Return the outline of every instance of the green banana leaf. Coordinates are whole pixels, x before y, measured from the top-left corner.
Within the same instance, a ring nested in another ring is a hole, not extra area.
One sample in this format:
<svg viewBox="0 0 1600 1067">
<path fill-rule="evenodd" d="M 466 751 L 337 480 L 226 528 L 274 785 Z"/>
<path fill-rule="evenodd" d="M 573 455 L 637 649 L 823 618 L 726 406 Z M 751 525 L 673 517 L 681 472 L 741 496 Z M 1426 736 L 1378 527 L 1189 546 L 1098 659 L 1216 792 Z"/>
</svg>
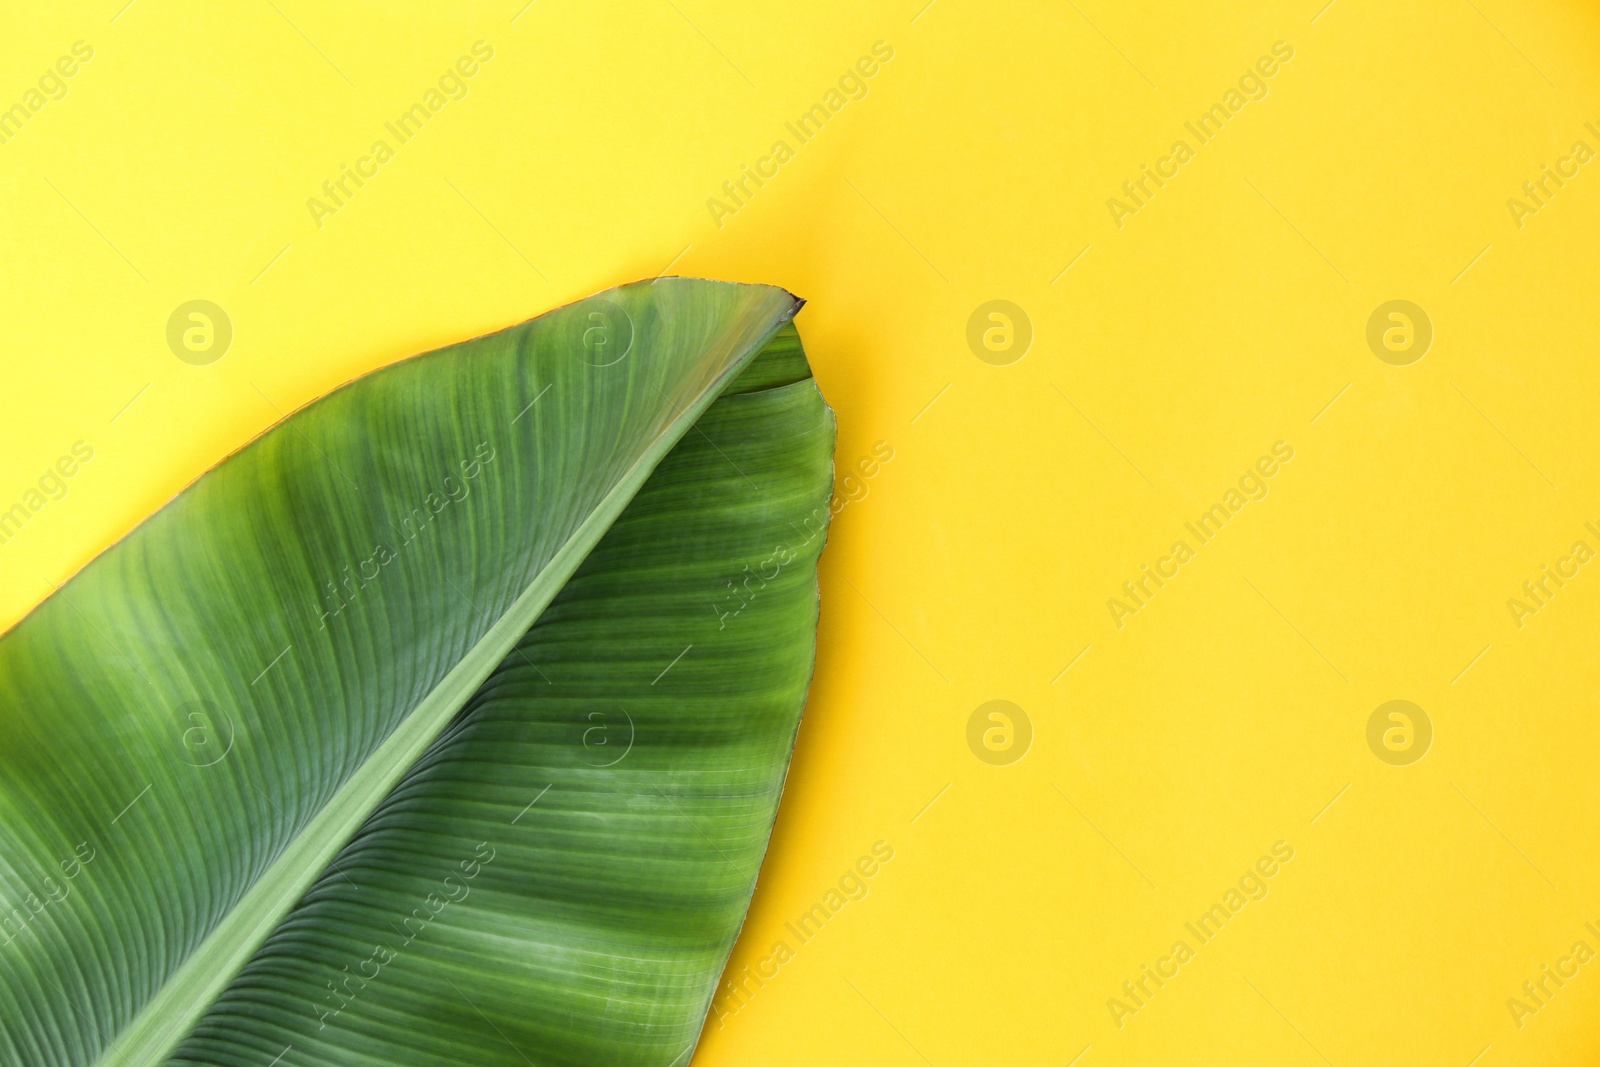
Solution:
<svg viewBox="0 0 1600 1067">
<path fill-rule="evenodd" d="M 755 887 L 812 671 L 818 604 L 816 572 L 831 496 L 833 426 L 790 321 L 800 302 L 778 288 L 661 278 L 611 290 L 504 331 L 407 360 L 361 378 L 294 414 L 206 474 L 84 569 L 0 639 L 0 1064 L 95 1065 L 685 1064 Z"/>
</svg>

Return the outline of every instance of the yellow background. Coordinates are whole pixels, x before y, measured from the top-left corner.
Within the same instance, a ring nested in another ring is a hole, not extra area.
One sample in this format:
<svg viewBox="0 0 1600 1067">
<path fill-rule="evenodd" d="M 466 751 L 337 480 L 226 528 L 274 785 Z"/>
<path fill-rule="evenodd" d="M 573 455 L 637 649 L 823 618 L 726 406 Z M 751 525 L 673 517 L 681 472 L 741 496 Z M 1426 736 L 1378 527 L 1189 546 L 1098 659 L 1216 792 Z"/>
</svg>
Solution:
<svg viewBox="0 0 1600 1067">
<path fill-rule="evenodd" d="M 1600 12 L 1576 0 L 1294 3 L 729 3 L 713 0 L 322 5 L 304 0 L 109 0 L 17 7 L 0 16 L 0 102 L 9 106 L 80 39 L 95 55 L 0 153 L 0 506 L 9 506 L 79 439 L 96 455 L 0 554 L 0 625 L 16 620 L 62 579 L 234 447 L 339 382 L 408 354 L 497 328 L 609 285 L 662 272 L 779 283 L 811 301 L 799 320 L 821 388 L 838 413 L 841 469 L 885 441 L 895 453 L 838 516 L 825 557 L 819 667 L 771 851 L 732 968 L 753 964 L 880 839 L 895 858 L 741 1009 L 709 1027 L 697 1064 L 1578 1064 L 1600 1057 L 1600 963 L 1590 962 L 1519 1028 L 1505 1002 L 1600 924 L 1599 565 L 1589 564 L 1519 630 L 1505 603 L 1600 521 L 1596 274 L 1600 165 L 1590 163 L 1519 229 L 1505 203 L 1600 122 Z M 1120 630 L 1105 605 L 1279 439 L 1296 449 L 1269 486 Z M 321 229 L 305 205 L 480 38 L 495 57 Z M 1107 204 L 1278 41 L 1295 51 L 1254 101 L 1119 230 Z M 1107 1005 L 1279 840 L 1295 849 L 1268 887 L 1120 1028 Z M 191 367 L 166 348 L 168 314 L 197 297 L 223 306 L 236 334 L 221 362 Z M 1366 744 L 1367 717 L 1389 699 L 1414 700 L 1433 722 L 1432 749 L 1410 766 L 1388 766 Z M 1391 367 L 1366 346 L 1368 314 L 1395 297 L 1424 307 L 1436 334 L 1421 362 Z M 967 318 L 992 298 L 1025 308 L 1035 339 L 1020 362 L 991 366 L 967 347 Z M 1008 767 L 980 762 L 965 737 L 975 707 L 1013 700 L 1033 724 L 1032 749 Z M 880 40 L 895 54 L 807 145 L 784 130 Z M 720 227 L 705 202 L 782 138 L 795 158 Z"/>
</svg>

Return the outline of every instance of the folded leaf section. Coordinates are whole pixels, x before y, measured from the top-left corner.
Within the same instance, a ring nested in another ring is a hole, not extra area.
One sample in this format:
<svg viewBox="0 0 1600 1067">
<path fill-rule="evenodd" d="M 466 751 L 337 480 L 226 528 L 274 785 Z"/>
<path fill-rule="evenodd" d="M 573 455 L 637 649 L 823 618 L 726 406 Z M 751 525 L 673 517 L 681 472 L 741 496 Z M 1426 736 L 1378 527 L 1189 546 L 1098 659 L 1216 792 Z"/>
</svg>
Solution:
<svg viewBox="0 0 1600 1067">
<path fill-rule="evenodd" d="M 829 513 L 833 421 L 813 382 L 724 395 L 674 449 L 587 560 L 441 738 L 377 810 L 219 1000 L 172 1062 L 186 1067 L 442 1065 L 680 1065 L 687 1062 L 746 909 L 767 843 L 813 667 L 818 603 L 816 565 Z M 772 381 L 766 353 L 747 373 L 752 381 Z"/>
</svg>

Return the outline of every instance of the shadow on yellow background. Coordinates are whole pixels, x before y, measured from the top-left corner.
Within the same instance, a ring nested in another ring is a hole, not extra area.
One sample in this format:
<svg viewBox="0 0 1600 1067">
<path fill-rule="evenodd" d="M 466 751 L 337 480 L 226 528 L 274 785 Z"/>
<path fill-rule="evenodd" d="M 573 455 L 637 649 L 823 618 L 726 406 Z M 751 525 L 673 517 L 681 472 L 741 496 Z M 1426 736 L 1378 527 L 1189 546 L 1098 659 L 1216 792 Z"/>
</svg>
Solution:
<svg viewBox="0 0 1600 1067">
<path fill-rule="evenodd" d="M 24 509 L 0 534 L 0 621 L 6 624 L 227 452 L 332 386 L 406 355 L 495 329 L 603 287 L 660 272 L 779 283 L 811 301 L 799 320 L 821 388 L 839 415 L 838 469 L 854 471 L 824 559 L 820 663 L 772 848 L 696 1064 L 1582 1064 L 1600 1056 L 1600 785 L 1596 785 L 1600 506 L 1595 236 L 1600 218 L 1600 14 L 1578 2 L 1105 3 L 736 5 L 700 0 L 426 4 L 111 0 L 8 11 L 0 38 L 0 121 L 1 508 Z"/>
</svg>

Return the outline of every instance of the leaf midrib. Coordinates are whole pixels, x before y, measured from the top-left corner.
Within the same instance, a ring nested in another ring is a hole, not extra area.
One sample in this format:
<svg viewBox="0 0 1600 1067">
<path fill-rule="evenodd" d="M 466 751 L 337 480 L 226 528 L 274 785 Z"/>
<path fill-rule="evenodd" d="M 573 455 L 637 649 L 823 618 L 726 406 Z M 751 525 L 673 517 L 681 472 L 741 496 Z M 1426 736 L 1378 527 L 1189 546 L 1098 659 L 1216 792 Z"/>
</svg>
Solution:
<svg viewBox="0 0 1600 1067">
<path fill-rule="evenodd" d="M 284 849 L 225 916 L 95 1060 L 94 1067 L 154 1067 L 168 1056 L 326 866 L 332 855 L 347 842 L 535 622 L 668 453 L 798 309 L 790 307 L 737 359 L 721 372 L 651 443 L 507 610 L 374 751 Z"/>
</svg>

